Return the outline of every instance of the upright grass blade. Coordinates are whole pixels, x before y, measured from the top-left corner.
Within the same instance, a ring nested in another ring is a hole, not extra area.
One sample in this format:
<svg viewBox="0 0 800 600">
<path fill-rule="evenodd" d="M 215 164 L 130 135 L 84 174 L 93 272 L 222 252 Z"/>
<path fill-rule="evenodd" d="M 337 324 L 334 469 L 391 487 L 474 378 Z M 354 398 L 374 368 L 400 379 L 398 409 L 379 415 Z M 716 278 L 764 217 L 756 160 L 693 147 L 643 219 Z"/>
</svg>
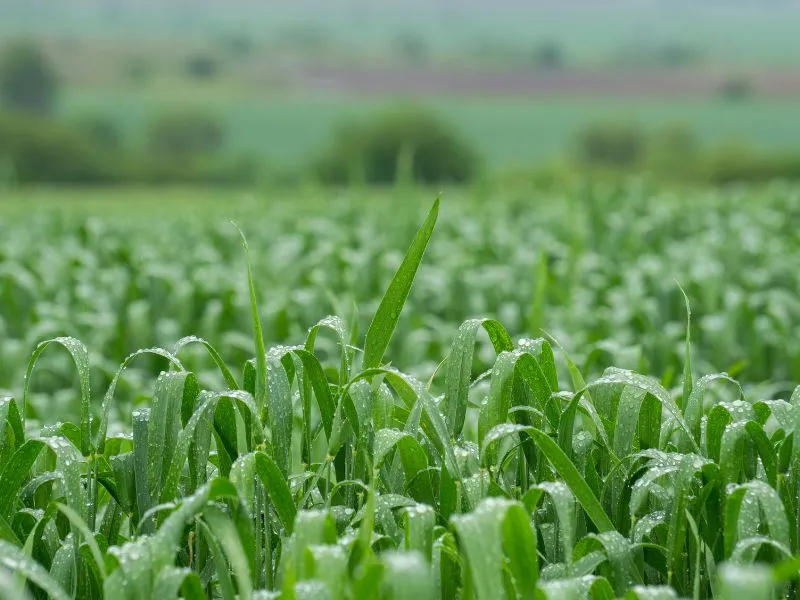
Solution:
<svg viewBox="0 0 800 600">
<path fill-rule="evenodd" d="M 247 263 L 247 276 L 253 334 L 256 353 L 255 401 L 260 411 L 265 411 L 267 404 L 267 374 L 266 351 L 254 280 L 249 255 L 249 246 L 242 230 L 234 223 L 239 232 Z"/>
<path fill-rule="evenodd" d="M 683 384 L 683 392 L 679 406 L 683 411 L 687 404 L 693 388 L 693 376 L 691 358 L 691 308 L 688 296 L 681 285 L 676 280 L 676 283 L 684 299 L 686 310 L 686 329 L 684 359 Z"/>
<path fill-rule="evenodd" d="M 13 452 L 24 443 L 25 439 L 24 425 L 22 416 L 19 410 L 18 404 L 12 396 L 0 396 L 0 462 L 4 463 Z"/>
<path fill-rule="evenodd" d="M 393 600 L 434 600 L 436 596 L 434 582 L 431 576 L 430 567 L 419 552 L 389 552 L 382 555 L 382 561 L 385 566 L 384 586 Z"/>
<path fill-rule="evenodd" d="M 95 563 L 95 567 L 104 580 L 106 576 L 106 571 L 102 553 L 93 534 L 87 525 L 80 516 L 71 507 L 56 502 L 56 508 L 63 514 L 64 514 L 72 525 L 81 535 L 90 550 L 91 555 Z"/>
<path fill-rule="evenodd" d="M 502 576 L 504 561 L 502 526 L 507 512 L 513 503 L 502 499 L 491 498 L 483 500 L 471 513 L 453 517 L 451 521 L 468 562 L 469 575 L 474 586 L 476 600 L 484 600 L 505 598 Z"/>
<path fill-rule="evenodd" d="M 250 568 L 250 562 L 241 541 L 239 533 L 230 518 L 218 508 L 213 506 L 209 506 L 204 510 L 203 518 L 208 524 L 210 533 L 216 537 L 226 556 L 236 577 L 238 596 L 239 600 L 250 600 L 252 593 L 252 574 Z"/>
<path fill-rule="evenodd" d="M 503 546 L 505 554 L 508 558 L 509 568 L 513 576 L 518 595 L 524 600 L 533 600 L 535 596 L 536 585 L 539 577 L 539 568 L 536 533 L 533 524 L 526 511 L 522 506 L 515 504 L 508 508 L 503 525 Z"/>
<path fill-rule="evenodd" d="M 23 483 L 29 478 L 31 469 L 45 445 L 41 440 L 29 440 L 22 445 L 12 456 L 10 460 L 3 466 L 0 472 L 0 517 L 10 517 L 13 504 Z"/>
<path fill-rule="evenodd" d="M 439 206 L 439 199 L 437 198 L 411 244 L 403 261 L 394 276 L 381 301 L 366 334 L 362 366 L 365 370 L 380 366 L 382 358 L 387 348 L 403 307 L 408 296 L 415 276 L 433 231 L 438 216 Z"/>
</svg>

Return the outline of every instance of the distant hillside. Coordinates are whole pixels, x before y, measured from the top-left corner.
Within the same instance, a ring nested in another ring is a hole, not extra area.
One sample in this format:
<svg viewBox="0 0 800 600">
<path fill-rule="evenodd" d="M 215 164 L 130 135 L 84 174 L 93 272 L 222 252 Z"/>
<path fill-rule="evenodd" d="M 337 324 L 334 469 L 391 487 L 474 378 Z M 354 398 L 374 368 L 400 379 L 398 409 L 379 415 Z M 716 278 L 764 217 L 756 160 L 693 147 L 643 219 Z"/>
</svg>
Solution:
<svg viewBox="0 0 800 600">
<path fill-rule="evenodd" d="M 800 37 L 796 33 L 800 12 L 799 0 L 563 0 L 0 0 L 0 32 L 80 36 L 117 35 L 140 37 L 204 36 L 235 32 L 263 40 L 287 34 L 324 37 L 349 44 L 370 46 L 391 44 L 400 36 L 416 36 L 434 48 L 455 48 L 480 41 L 526 47 L 548 40 L 561 44 L 570 55 L 584 62 L 640 43 L 680 43 L 693 46 L 712 58 L 728 57 L 738 61 L 781 63 L 800 61 Z"/>
</svg>

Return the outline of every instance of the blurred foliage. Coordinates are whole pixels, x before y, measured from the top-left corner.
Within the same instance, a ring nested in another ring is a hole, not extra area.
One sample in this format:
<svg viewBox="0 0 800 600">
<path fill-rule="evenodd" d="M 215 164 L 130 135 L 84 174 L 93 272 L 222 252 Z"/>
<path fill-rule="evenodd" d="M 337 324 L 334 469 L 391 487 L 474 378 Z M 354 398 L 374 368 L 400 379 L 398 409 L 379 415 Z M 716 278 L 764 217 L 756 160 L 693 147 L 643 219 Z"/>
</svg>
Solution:
<svg viewBox="0 0 800 600">
<path fill-rule="evenodd" d="M 574 146 L 575 158 L 581 166 L 589 171 L 601 171 L 607 175 L 623 177 L 633 173 L 646 173 L 661 181 L 718 184 L 727 184 L 741 182 L 766 182 L 774 180 L 800 180 L 800 154 L 788 152 L 764 152 L 739 141 L 730 141 L 711 147 L 702 147 L 692 129 L 684 123 L 673 123 L 649 133 L 631 121 L 604 121 L 590 124 L 577 134 Z"/>
<path fill-rule="evenodd" d="M 194 78 L 201 79 L 208 79 L 216 76 L 219 72 L 221 67 L 217 58 L 205 53 L 194 54 L 186 58 L 184 65 L 184 69 L 187 75 Z"/>
<path fill-rule="evenodd" d="M 752 84 L 746 79 L 742 77 L 729 77 L 720 84 L 718 92 L 723 99 L 730 101 L 742 101 L 751 97 L 754 92 Z"/>
<path fill-rule="evenodd" d="M 42 182 L 72 184 L 202 183 L 226 185 L 252 183 L 258 171 L 258 165 L 247 157 L 231 157 L 222 151 L 225 135 L 224 127 L 214 118 L 198 114 L 167 114 L 156 116 L 147 128 L 147 144 L 143 150 L 126 143 L 114 122 L 98 117 L 86 118 L 73 122 L 9 111 L 0 113 L 0 169 L 3 181 L 25 184 Z"/>
<path fill-rule="evenodd" d="M 192 160 L 197 157 L 206 157 L 222 150 L 226 140 L 226 132 L 221 120 L 212 114 L 198 111 L 173 111 L 156 115 L 147 126 L 147 146 L 150 154 L 160 159 L 175 161 L 183 161 Z"/>
<path fill-rule="evenodd" d="M 646 149 L 646 134 L 636 123 L 625 121 L 604 121 L 590 124 L 581 131 L 577 137 L 575 151 L 578 162 L 585 165 L 593 166 L 632 169 L 641 165 Z"/>
<path fill-rule="evenodd" d="M 366 121 L 346 124 L 339 129 L 332 144 L 318 160 L 314 170 L 321 181 L 328 183 L 343 183 L 361 180 L 368 183 L 386 184 L 403 178 L 424 183 L 440 183 L 445 182 L 462 183 L 473 179 L 480 171 L 480 159 L 470 144 L 447 122 L 434 113 L 414 108 L 407 108 L 388 112 Z"/>
<path fill-rule="evenodd" d="M 132 56 L 125 59 L 121 67 L 121 73 L 124 78 L 132 83 L 139 84 L 145 83 L 153 76 L 153 67 L 149 60 L 142 56 Z"/>
<path fill-rule="evenodd" d="M 118 151 L 122 149 L 124 145 L 124 141 L 122 133 L 113 120 L 99 115 L 83 116 L 75 122 L 75 126 L 97 147 L 105 151 Z"/>
<path fill-rule="evenodd" d="M 19 183 L 46 182 L 79 183 L 91 183 L 110 182 L 115 179 L 113 160 L 79 127 L 49 118 L 43 118 L 16 112 L 0 113 L 0 155 L 11 171 L 10 178 Z"/>
<path fill-rule="evenodd" d="M 398 36 L 394 43 L 395 50 L 402 60 L 415 65 L 419 65 L 426 62 L 429 58 L 430 50 L 426 41 L 423 37 L 410 33 L 406 33 Z"/>
<path fill-rule="evenodd" d="M 535 64 L 541 67 L 549 69 L 556 69 L 562 67 L 565 63 L 563 50 L 560 45 L 554 41 L 548 40 L 537 45 L 534 50 L 533 55 L 533 59 Z"/>
<path fill-rule="evenodd" d="M 701 151 L 696 135 L 690 127 L 682 123 L 673 123 L 660 128 L 651 135 L 647 143 L 646 164 L 648 170 L 664 179 L 684 181 L 695 179 L 698 175 L 698 162 Z"/>
<path fill-rule="evenodd" d="M 43 114 L 51 113 L 55 109 L 59 84 L 56 72 L 40 48 L 31 42 L 17 41 L 5 48 L 0 55 L 0 103 L 8 109 Z"/>
<path fill-rule="evenodd" d="M 769 154 L 759 153 L 741 143 L 731 142 L 720 146 L 708 153 L 702 166 L 703 170 L 702 176 L 711 183 L 722 184 L 745 181 L 756 182 L 764 182 L 777 179 L 794 180 L 800 180 L 800 155 L 787 153 L 773 153 Z"/>
<path fill-rule="evenodd" d="M 252 53 L 255 46 L 253 39 L 245 34 L 233 33 L 221 37 L 220 44 L 230 56 L 239 58 L 248 56 Z"/>
</svg>

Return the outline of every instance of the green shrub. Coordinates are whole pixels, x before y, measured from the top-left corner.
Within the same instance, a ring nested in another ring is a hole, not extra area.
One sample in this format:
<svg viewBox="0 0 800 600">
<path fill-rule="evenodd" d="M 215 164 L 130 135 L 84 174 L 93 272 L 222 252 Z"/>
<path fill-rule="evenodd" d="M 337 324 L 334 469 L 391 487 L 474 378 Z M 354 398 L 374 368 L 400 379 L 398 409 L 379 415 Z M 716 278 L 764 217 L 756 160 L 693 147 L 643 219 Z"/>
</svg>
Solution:
<svg viewBox="0 0 800 600">
<path fill-rule="evenodd" d="M 92 143 L 99 148 L 105 151 L 118 151 L 122 149 L 124 140 L 121 132 L 114 121 L 108 118 L 101 116 L 92 115 L 83 117 L 79 119 L 75 122 L 75 127 L 85 134 Z"/>
<path fill-rule="evenodd" d="M 713 184 L 723 184 L 739 182 L 765 182 L 778 179 L 795 180 L 800 180 L 800 155 L 789 153 L 761 154 L 741 143 L 729 142 L 718 147 L 707 154 L 703 163 L 703 173 L 704 179 Z"/>
<path fill-rule="evenodd" d="M 747 99 L 752 96 L 754 91 L 752 86 L 749 81 L 740 77 L 732 77 L 725 80 L 719 85 L 718 90 L 719 95 L 724 99 L 730 101 L 742 101 Z"/>
<path fill-rule="evenodd" d="M 193 161 L 177 162 L 162 161 L 151 157 L 143 161 L 133 173 L 138 182 L 146 184 L 201 184 L 225 186 L 250 184 L 255 182 L 258 171 L 256 162 L 251 157 L 230 158 L 224 157 L 196 157 Z"/>
<path fill-rule="evenodd" d="M 220 40 L 220 44 L 229 55 L 233 57 L 240 58 L 245 57 L 252 54 L 255 45 L 253 40 L 245 34 L 230 34 L 223 36 Z"/>
<path fill-rule="evenodd" d="M 538 66 L 547 69 L 557 69 L 563 66 L 564 60 L 563 52 L 560 46 L 555 41 L 545 41 L 535 47 L 533 53 L 533 62 Z"/>
<path fill-rule="evenodd" d="M 96 183 L 112 181 L 118 177 L 114 159 L 106 153 L 80 128 L 48 118 L 43 118 L 16 112 L 0 113 L 0 160 L 10 169 L 14 180 L 20 183 L 39 182 L 80 183 Z"/>
<path fill-rule="evenodd" d="M 422 183 L 466 182 L 474 178 L 480 170 L 480 159 L 470 144 L 459 136 L 451 126 L 433 113 L 418 109 L 405 109 L 387 112 L 363 123 L 348 123 L 339 129 L 332 144 L 316 163 L 314 169 L 318 177 L 325 183 L 342 183 L 360 180 L 368 183 L 385 184 L 401 179 L 410 179 Z"/>
<path fill-rule="evenodd" d="M 647 165 L 649 170 L 661 179 L 686 181 L 694 179 L 697 175 L 697 166 L 700 150 L 694 131 L 687 124 L 675 123 L 663 127 L 650 136 L 647 145 Z"/>
<path fill-rule="evenodd" d="M 153 67 L 146 57 L 140 56 L 132 56 L 125 59 L 120 68 L 122 76 L 128 81 L 135 84 L 145 84 L 152 76 L 154 71 Z"/>
<path fill-rule="evenodd" d="M 226 134 L 224 126 L 215 115 L 202 112 L 175 112 L 162 113 L 153 117 L 147 127 L 147 147 L 150 155 L 162 160 L 183 161 L 190 161 L 200 158 L 206 158 L 219 152 L 225 144 Z"/>
<path fill-rule="evenodd" d="M 54 69 L 42 51 L 30 42 L 16 42 L 5 49 L 0 57 L 0 101 L 7 108 L 14 110 L 46 114 L 52 111 L 56 104 L 58 89 L 58 78 Z"/>
<path fill-rule="evenodd" d="M 187 114 L 180 119 L 162 116 L 155 120 L 150 130 L 151 136 L 144 152 L 126 147 L 114 124 L 101 118 L 95 117 L 71 123 L 17 112 L 0 113 L 0 181 L 23 184 L 32 183 L 89 184 L 159 184 L 180 183 L 222 185 L 247 184 L 255 181 L 258 165 L 249 157 L 227 157 L 218 152 L 224 139 L 221 127 L 214 125 L 215 121 Z"/>
<path fill-rule="evenodd" d="M 193 78 L 202 79 L 206 79 L 211 78 L 217 75 L 220 69 L 220 65 L 217 59 L 207 54 L 195 54 L 188 57 L 185 62 L 184 67 L 186 74 Z"/>
<path fill-rule="evenodd" d="M 425 39 L 418 35 L 411 33 L 406 33 L 399 36 L 396 40 L 394 45 L 397 53 L 403 60 L 413 64 L 421 64 L 427 61 L 430 54 L 430 50 Z"/>
<path fill-rule="evenodd" d="M 638 126 L 632 123 L 621 121 L 608 121 L 590 124 L 578 134 L 575 146 L 578 161 L 584 165 L 617 168 L 634 168 L 640 166 L 645 156 L 646 144 L 646 135 Z"/>
</svg>

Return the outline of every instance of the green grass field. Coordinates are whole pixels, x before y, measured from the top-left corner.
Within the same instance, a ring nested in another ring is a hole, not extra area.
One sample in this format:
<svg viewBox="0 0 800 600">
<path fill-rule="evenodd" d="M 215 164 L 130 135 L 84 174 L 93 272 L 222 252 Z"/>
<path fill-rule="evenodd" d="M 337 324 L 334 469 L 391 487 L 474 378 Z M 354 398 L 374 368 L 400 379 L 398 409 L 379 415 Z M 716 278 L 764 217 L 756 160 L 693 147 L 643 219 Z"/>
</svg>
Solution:
<svg viewBox="0 0 800 600">
<path fill-rule="evenodd" d="M 574 135 L 585 125 L 604 119 L 633 120 L 650 129 L 673 123 L 687 123 L 707 145 L 736 139 L 767 150 L 800 150 L 800 143 L 796 134 L 796 99 L 757 99 L 741 102 L 726 102 L 714 99 L 554 98 L 472 98 L 438 97 L 421 101 L 449 119 L 472 141 L 492 168 L 525 166 L 561 155 L 568 151 Z M 132 140 L 141 140 L 148 115 L 170 107 L 198 107 L 217 113 L 228 126 L 231 150 L 253 152 L 278 165 L 301 165 L 324 148 L 338 125 L 349 119 L 357 119 L 403 102 L 399 99 L 359 99 L 338 95 L 311 97 L 251 96 L 231 97 L 220 90 L 189 94 L 179 91 L 172 95 L 161 92 L 137 94 L 120 89 L 118 93 L 79 91 L 68 93 L 64 99 L 63 112 L 67 115 L 106 115 L 117 121 Z"/>
<path fill-rule="evenodd" d="M 798 524 L 800 373 L 798 277 L 800 190 L 787 184 L 736 190 L 664 190 L 635 182 L 615 186 L 578 184 L 545 194 L 519 188 L 449 191 L 440 205 L 426 190 L 309 190 L 263 197 L 250 193 L 188 190 L 3 191 L 0 214 L 0 397 L 0 598 L 85 599 L 463 599 L 704 598 L 769 600 L 797 597 L 800 559 Z"/>
</svg>

